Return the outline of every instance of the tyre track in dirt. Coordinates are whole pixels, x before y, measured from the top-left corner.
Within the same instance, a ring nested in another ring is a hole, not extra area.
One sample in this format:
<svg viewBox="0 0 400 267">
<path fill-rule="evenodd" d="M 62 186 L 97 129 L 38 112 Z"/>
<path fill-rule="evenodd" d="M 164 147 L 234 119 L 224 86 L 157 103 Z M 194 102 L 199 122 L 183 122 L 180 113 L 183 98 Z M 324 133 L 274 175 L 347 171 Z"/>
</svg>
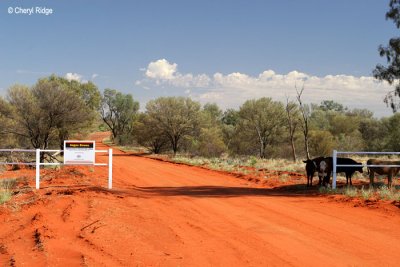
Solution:
<svg viewBox="0 0 400 267">
<path fill-rule="evenodd" d="M 140 228 L 151 228 L 151 232 L 146 232 L 146 239 L 140 241 L 153 245 L 152 256 L 139 255 L 143 262 L 150 265 L 162 264 L 169 265 L 177 263 L 185 265 L 248 265 L 252 266 L 271 265 L 320 266 L 322 262 L 325 266 L 341 266 L 345 265 L 364 266 L 375 266 L 379 264 L 395 266 L 400 258 L 397 252 L 400 248 L 400 234 L 393 229 L 400 223 L 399 211 L 388 213 L 367 208 L 354 208 L 344 203 L 337 203 L 325 198 L 279 192 L 254 185 L 248 185 L 247 181 L 195 167 L 185 166 L 122 154 L 118 151 L 119 156 L 114 158 L 116 170 L 115 187 L 130 188 L 131 193 L 141 197 L 136 200 L 137 214 L 146 214 L 140 224 Z M 182 259 L 178 261 L 169 261 L 168 257 L 158 256 L 158 252 L 165 250 L 169 254 L 181 255 Z M 162 232 L 171 232 L 163 237 Z"/>
<path fill-rule="evenodd" d="M 107 190 L 107 168 L 100 167 L 81 176 L 82 169 L 70 171 L 60 181 L 61 173 L 52 174 L 51 179 L 43 182 L 43 190 L 35 191 L 34 201 L 16 211 L 0 214 L 0 220 L 4 226 L 0 230 L 0 266 L 19 266 L 25 264 L 31 266 L 248 266 L 397 266 L 400 259 L 400 235 L 396 229 L 400 222 L 400 214 L 396 207 L 390 211 L 361 207 L 355 208 L 346 203 L 339 203 L 325 197 L 310 196 L 306 194 L 265 188 L 242 179 L 201 168 L 173 164 L 130 155 L 114 149 L 114 173 L 112 190 Z M 106 135 L 96 134 L 97 149 L 107 149 L 100 142 Z M 107 162 L 107 157 L 105 153 L 96 156 L 96 161 Z"/>
</svg>

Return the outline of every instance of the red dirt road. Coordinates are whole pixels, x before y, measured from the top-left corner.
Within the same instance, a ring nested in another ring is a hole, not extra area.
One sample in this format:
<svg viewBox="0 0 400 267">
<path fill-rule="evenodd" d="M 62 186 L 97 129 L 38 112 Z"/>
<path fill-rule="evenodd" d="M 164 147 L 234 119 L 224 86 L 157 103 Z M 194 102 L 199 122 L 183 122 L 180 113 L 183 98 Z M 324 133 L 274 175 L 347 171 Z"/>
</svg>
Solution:
<svg viewBox="0 0 400 267">
<path fill-rule="evenodd" d="M 4 207 L 0 208 L 0 266 L 378 266 L 398 266 L 400 261 L 400 211 L 395 207 L 391 209 L 374 209 L 366 207 L 353 207 L 347 203 L 339 203 L 326 197 L 310 196 L 306 194 L 260 187 L 245 180 L 195 167 L 183 166 L 130 155 L 114 150 L 114 177 L 113 190 L 107 190 L 107 168 L 64 168 L 54 173 L 43 171 L 42 189 L 37 191 L 21 184 L 22 190 Z M 29 186 L 34 187 L 32 171 L 21 171 L 19 175 L 29 175 Z M 106 162 L 107 156 L 100 155 L 97 160 Z M 106 147 L 97 142 L 97 150 Z M 104 135 L 100 134 L 94 137 L 100 141 Z"/>
</svg>

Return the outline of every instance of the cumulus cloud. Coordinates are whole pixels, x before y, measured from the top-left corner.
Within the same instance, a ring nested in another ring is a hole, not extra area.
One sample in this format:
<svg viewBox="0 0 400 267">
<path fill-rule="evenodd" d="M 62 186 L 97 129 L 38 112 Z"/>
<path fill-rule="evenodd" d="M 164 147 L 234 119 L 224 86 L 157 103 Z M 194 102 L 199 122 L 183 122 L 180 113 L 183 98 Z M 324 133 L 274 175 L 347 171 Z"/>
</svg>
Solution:
<svg viewBox="0 0 400 267">
<path fill-rule="evenodd" d="M 169 63 L 166 59 L 160 59 L 154 62 L 150 62 L 146 70 L 145 75 L 149 78 L 155 79 L 168 80 L 173 79 L 177 69 L 177 64 L 173 64 Z"/>
<path fill-rule="evenodd" d="M 66 74 L 65 74 L 64 78 L 68 80 L 69 81 L 75 81 L 85 84 L 83 83 L 87 83 L 90 82 L 86 79 L 83 79 L 83 75 L 81 75 L 77 73 L 68 73 Z M 93 74 L 95 75 L 93 79 L 93 76 L 92 74 L 92 78 L 93 80 L 96 76 L 97 78 L 97 74 Z"/>
<path fill-rule="evenodd" d="M 75 73 L 68 73 L 64 76 L 68 81 L 72 81 L 72 80 L 80 82 L 82 78 L 82 75 Z"/>
<path fill-rule="evenodd" d="M 333 100 L 351 108 L 366 108 L 371 110 L 378 116 L 389 115 L 390 111 L 383 102 L 383 98 L 387 92 L 393 90 L 390 85 L 384 82 L 379 82 L 371 76 L 364 76 L 358 77 L 350 75 L 328 75 L 320 77 L 312 75 L 295 70 L 285 74 L 279 74 L 272 70 L 266 70 L 258 75 L 253 76 L 243 73 L 236 72 L 228 74 L 216 73 L 210 76 L 204 74 L 198 75 L 194 75 L 190 73 L 184 74 L 179 72 L 175 63 L 170 63 L 164 59 L 149 63 L 145 73 L 145 79 L 135 82 L 138 86 L 154 88 L 161 86 L 168 86 L 176 88 L 181 88 L 185 94 L 190 93 L 191 97 L 204 103 L 209 102 L 216 102 L 223 108 L 239 107 L 245 100 L 250 99 L 264 97 L 272 97 L 274 100 L 285 101 L 287 95 L 294 100 L 296 95 L 296 91 L 295 86 L 300 89 L 304 85 L 303 100 L 306 103 L 319 103 L 324 100 Z"/>
<path fill-rule="evenodd" d="M 178 65 L 175 63 L 171 63 L 164 59 L 160 59 L 149 63 L 146 69 L 142 70 L 145 72 L 145 79 L 141 80 L 135 82 L 136 85 L 141 85 L 144 87 L 146 83 L 155 83 L 158 85 L 165 84 L 170 85 L 176 87 L 208 87 L 211 80 L 208 76 L 204 74 L 196 75 L 190 74 L 192 73 L 184 74 L 178 72 Z"/>
</svg>

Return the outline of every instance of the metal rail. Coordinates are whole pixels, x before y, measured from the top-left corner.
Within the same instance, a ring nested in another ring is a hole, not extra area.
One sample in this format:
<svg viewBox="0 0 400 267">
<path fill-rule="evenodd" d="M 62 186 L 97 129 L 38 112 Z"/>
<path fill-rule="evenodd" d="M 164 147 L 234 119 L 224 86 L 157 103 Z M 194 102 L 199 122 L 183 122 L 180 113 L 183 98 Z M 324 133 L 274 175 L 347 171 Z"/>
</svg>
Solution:
<svg viewBox="0 0 400 267">
<path fill-rule="evenodd" d="M 375 155 L 373 154 L 384 155 L 392 155 L 390 154 L 400 155 L 400 152 L 365 152 L 367 151 L 353 152 L 337 151 L 336 150 L 336 154 L 364 154 L 369 155 L 367 154 Z"/>
<path fill-rule="evenodd" d="M 347 165 L 343 164 L 337 164 L 337 155 L 340 154 L 355 154 L 376 155 L 400 155 L 400 152 L 367 152 L 363 151 L 359 152 L 351 152 L 339 151 L 333 150 L 333 156 L 332 154 L 333 164 L 332 172 L 333 174 L 332 189 L 336 189 L 337 173 L 337 167 L 400 167 L 400 165 L 377 165 L 371 164 L 373 165 L 364 164 L 360 165 L 350 164 Z"/>
<path fill-rule="evenodd" d="M 69 163 L 65 164 L 61 162 L 40 162 L 40 153 L 45 152 L 52 152 L 59 153 L 64 151 L 62 150 L 58 150 L 48 149 L 44 150 L 38 149 L 0 149 L 0 152 L 31 152 L 31 153 L 35 152 L 36 157 L 35 158 L 35 162 L 0 162 L 0 165 L 25 165 L 36 166 L 36 189 L 40 189 L 40 166 L 72 166 L 70 165 L 77 166 L 75 165 L 82 166 L 108 166 L 108 188 L 112 190 L 112 149 L 104 150 L 94 150 L 95 153 L 108 153 L 108 163 L 86 163 L 88 164 L 82 163 Z"/>
</svg>

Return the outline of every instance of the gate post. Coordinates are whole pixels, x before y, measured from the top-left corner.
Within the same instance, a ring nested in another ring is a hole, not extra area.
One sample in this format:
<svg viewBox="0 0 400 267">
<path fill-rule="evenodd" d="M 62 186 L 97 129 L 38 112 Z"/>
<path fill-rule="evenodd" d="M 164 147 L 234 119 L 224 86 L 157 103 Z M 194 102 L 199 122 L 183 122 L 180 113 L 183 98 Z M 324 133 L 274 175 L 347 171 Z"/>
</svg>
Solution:
<svg viewBox="0 0 400 267">
<path fill-rule="evenodd" d="M 36 189 L 39 189 L 40 187 L 40 149 L 36 149 Z"/>
<path fill-rule="evenodd" d="M 333 150 L 333 157 L 332 155 L 333 163 L 333 176 L 332 189 L 335 189 L 336 187 L 337 172 L 336 174 L 337 167 L 337 150 Z"/>
<path fill-rule="evenodd" d="M 108 189 L 112 189 L 112 157 L 113 155 L 111 147 L 109 150 L 109 154 L 108 156 L 109 160 L 108 165 L 109 170 L 108 175 Z"/>
</svg>

